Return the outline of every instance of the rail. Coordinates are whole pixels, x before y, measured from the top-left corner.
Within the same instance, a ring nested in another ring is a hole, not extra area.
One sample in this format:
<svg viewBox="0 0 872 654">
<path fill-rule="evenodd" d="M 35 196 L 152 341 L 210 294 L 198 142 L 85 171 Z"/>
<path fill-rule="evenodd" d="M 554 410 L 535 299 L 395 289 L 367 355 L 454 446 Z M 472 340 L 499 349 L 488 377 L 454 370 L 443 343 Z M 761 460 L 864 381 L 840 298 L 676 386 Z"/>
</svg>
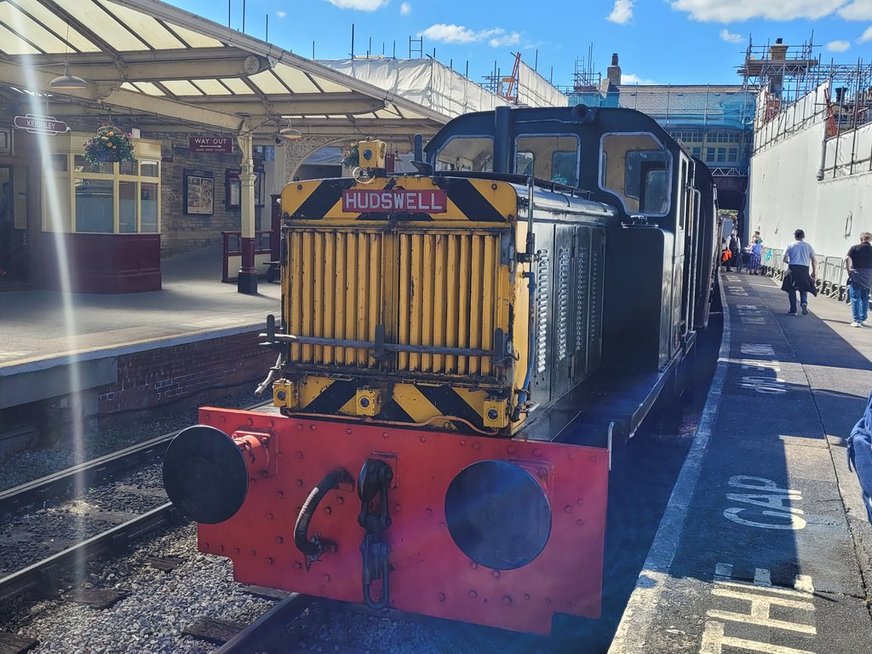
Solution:
<svg viewBox="0 0 872 654">
<path fill-rule="evenodd" d="M 816 284 L 819 294 L 840 301 L 847 301 L 848 297 L 847 287 L 848 281 L 843 259 L 839 257 L 816 256 L 817 271 Z M 778 280 L 782 280 L 788 267 L 783 261 L 784 249 L 764 248 L 762 263 L 765 273 Z"/>
<path fill-rule="evenodd" d="M 311 602 L 312 598 L 302 594 L 293 593 L 273 607 L 217 650 L 214 654 L 253 654 L 259 652 L 290 651 L 294 650 L 292 639 L 287 630 L 287 623 L 306 609 Z"/>
<path fill-rule="evenodd" d="M 229 232 L 222 232 L 223 243 L 222 254 L 222 282 L 227 283 L 236 281 L 238 271 L 241 266 L 242 250 L 242 239 L 241 232 Z M 255 266 L 260 272 L 260 264 L 273 260 L 273 241 L 276 237 L 273 231 L 256 231 L 255 236 L 254 252 L 255 260 Z M 263 269 L 263 275 L 268 271 Z"/>
</svg>

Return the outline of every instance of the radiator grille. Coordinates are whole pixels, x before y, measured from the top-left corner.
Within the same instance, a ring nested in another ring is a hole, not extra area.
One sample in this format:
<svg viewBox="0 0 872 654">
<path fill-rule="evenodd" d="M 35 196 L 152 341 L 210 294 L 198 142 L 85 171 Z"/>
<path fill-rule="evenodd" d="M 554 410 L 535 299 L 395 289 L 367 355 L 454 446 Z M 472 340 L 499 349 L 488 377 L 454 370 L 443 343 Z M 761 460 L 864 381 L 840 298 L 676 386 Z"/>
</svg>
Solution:
<svg viewBox="0 0 872 654">
<path fill-rule="evenodd" d="M 500 234 L 442 233 L 429 232 L 423 233 L 399 233 L 397 254 L 399 271 L 397 311 L 397 342 L 415 345 L 453 347 L 492 350 L 498 297 L 498 281 Z M 491 375 L 492 364 L 489 357 L 399 353 L 397 366 L 399 370 L 476 375 Z"/>
<path fill-rule="evenodd" d="M 286 313 L 289 333 L 296 335 L 351 340 L 374 341 L 376 327 L 381 320 L 382 286 L 382 270 L 384 239 L 383 233 L 354 230 L 306 231 L 289 230 L 286 237 L 288 250 Z M 334 364 L 361 367 L 373 364 L 367 349 L 316 345 L 291 345 L 290 360 L 299 363 Z"/>
<path fill-rule="evenodd" d="M 546 370 L 548 355 L 548 325 L 549 317 L 548 313 L 550 281 L 550 259 L 548 250 L 544 249 L 538 252 L 536 286 L 536 330 L 537 334 L 536 345 L 536 371 L 539 375 Z"/>
<path fill-rule="evenodd" d="M 568 355 L 569 325 L 570 298 L 569 283 L 571 264 L 571 249 L 563 247 L 559 249 L 558 262 L 557 299 L 556 305 L 557 321 L 557 360 L 562 362 Z"/>
</svg>

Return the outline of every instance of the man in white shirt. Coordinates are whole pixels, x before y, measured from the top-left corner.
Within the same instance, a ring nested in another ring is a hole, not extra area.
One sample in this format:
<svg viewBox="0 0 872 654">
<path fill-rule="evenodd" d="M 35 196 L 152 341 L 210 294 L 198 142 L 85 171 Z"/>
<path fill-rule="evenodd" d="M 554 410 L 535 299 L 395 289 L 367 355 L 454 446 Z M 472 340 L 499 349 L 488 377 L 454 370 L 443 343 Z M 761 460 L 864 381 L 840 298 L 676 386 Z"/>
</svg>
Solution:
<svg viewBox="0 0 872 654">
<path fill-rule="evenodd" d="M 816 255 L 812 246 L 804 241 L 805 235 L 803 229 L 797 229 L 794 233 L 795 241 L 788 245 L 785 249 L 783 260 L 789 267 L 789 272 L 785 277 L 781 288 L 788 293 L 789 301 L 789 314 L 796 315 L 797 309 L 796 291 L 799 291 L 802 314 L 808 316 L 807 299 L 808 292 L 816 295 L 815 279 L 816 275 Z"/>
</svg>

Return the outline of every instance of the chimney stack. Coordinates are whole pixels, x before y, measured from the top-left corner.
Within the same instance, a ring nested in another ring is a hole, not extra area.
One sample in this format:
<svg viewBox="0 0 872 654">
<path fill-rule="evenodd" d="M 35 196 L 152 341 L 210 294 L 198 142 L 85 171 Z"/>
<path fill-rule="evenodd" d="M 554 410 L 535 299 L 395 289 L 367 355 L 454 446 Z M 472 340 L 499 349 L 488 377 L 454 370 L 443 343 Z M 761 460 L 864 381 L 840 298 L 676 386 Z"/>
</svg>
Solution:
<svg viewBox="0 0 872 654">
<path fill-rule="evenodd" d="M 786 58 L 786 54 L 789 46 L 783 44 L 783 39 L 779 37 L 776 40 L 775 44 L 772 45 L 770 49 L 770 56 L 773 61 L 784 61 Z"/>
<path fill-rule="evenodd" d="M 618 53 L 613 53 L 612 58 L 611 66 L 608 67 L 607 72 L 607 77 L 609 86 L 619 86 L 622 82 L 622 72 L 618 62 L 619 58 Z"/>
</svg>

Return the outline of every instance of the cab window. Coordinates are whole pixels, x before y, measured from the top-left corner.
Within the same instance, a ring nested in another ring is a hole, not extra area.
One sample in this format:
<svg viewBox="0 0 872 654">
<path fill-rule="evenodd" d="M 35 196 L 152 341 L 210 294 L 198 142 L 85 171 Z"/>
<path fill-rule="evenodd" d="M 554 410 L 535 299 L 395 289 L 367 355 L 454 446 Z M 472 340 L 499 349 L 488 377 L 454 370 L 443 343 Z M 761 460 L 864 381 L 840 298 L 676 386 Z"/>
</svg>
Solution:
<svg viewBox="0 0 872 654">
<path fill-rule="evenodd" d="M 489 137 L 453 137 L 436 153 L 436 171 L 458 171 L 491 172 L 493 167 L 493 139 Z"/>
<path fill-rule="evenodd" d="M 579 178 L 579 141 L 576 135 L 538 135 L 520 137 L 516 140 L 515 173 L 532 176 L 570 186 L 578 186 Z"/>
<path fill-rule="evenodd" d="M 619 196 L 627 213 L 661 216 L 668 214 L 671 199 L 670 194 L 672 175 L 672 158 L 668 151 L 652 134 L 642 133 L 640 134 L 607 134 L 602 138 L 601 156 L 600 187 Z"/>
</svg>

